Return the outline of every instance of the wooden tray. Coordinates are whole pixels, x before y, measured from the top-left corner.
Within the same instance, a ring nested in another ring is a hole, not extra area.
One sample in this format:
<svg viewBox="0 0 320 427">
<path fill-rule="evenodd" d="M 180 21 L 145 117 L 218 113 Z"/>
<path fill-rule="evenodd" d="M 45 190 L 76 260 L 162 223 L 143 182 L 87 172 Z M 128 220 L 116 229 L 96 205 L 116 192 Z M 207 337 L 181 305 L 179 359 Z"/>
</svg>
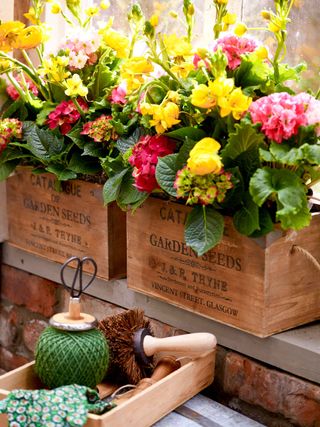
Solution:
<svg viewBox="0 0 320 427">
<path fill-rule="evenodd" d="M 181 359 L 182 366 L 177 370 L 130 399 L 120 404 L 109 412 L 101 416 L 93 414 L 89 414 L 85 427 L 122 427 L 126 426 L 135 427 L 149 427 L 157 421 L 191 398 L 203 389 L 211 384 L 214 378 L 215 358 L 215 351 L 211 351 L 203 354 L 198 358 L 191 360 L 189 358 Z M 6 397 L 11 390 L 16 389 L 33 389 L 40 388 L 41 385 L 33 369 L 34 361 L 27 364 L 4 375 L 0 376 L 0 400 Z M 0 415 L 0 425 L 4 426 L 7 421 L 6 415 Z"/>
<path fill-rule="evenodd" d="M 320 214 L 314 214 L 310 226 L 300 231 L 275 231 L 260 239 L 253 239 L 239 234 L 233 226 L 231 218 L 225 218 L 225 234 L 220 244 L 200 257 L 184 242 L 184 226 L 190 207 L 153 198 L 149 198 L 134 214 L 127 214 L 128 258 L 127 267 L 128 286 L 132 289 L 201 315 L 243 330 L 258 336 L 263 337 L 313 321 L 320 317 L 320 274 L 317 266 L 320 262 Z"/>
<path fill-rule="evenodd" d="M 98 264 L 98 276 L 107 279 L 126 277 L 126 223 L 125 214 L 114 203 L 104 207 L 102 197 L 102 185 L 85 181 L 75 180 L 63 183 L 63 192 L 55 191 L 55 177 L 50 174 L 35 175 L 31 173 L 31 168 L 17 168 L 16 173 L 7 180 L 7 204 L 9 224 L 9 243 L 19 248 L 54 261 L 62 263 L 72 256 L 92 256 Z M 83 268 L 86 272 L 86 264 Z"/>
</svg>

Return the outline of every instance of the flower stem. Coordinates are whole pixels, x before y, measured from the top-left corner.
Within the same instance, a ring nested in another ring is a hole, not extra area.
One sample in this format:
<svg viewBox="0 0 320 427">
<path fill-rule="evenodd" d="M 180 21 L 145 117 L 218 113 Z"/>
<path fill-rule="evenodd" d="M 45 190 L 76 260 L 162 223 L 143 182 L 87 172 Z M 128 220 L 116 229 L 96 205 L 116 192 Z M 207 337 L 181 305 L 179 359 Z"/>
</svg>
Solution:
<svg viewBox="0 0 320 427">
<path fill-rule="evenodd" d="M 72 100 L 74 104 L 75 105 L 77 110 L 83 119 L 84 117 L 85 119 L 85 113 L 78 102 L 77 98 L 72 98 Z"/>
</svg>

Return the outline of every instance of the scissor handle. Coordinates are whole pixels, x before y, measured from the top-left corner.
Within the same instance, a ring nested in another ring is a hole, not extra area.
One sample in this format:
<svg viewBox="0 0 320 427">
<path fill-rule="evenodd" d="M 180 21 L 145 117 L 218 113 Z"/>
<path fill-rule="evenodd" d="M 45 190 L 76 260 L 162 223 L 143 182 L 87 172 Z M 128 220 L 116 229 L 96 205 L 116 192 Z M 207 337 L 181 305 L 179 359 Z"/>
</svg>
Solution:
<svg viewBox="0 0 320 427">
<path fill-rule="evenodd" d="M 70 296 L 73 298 L 79 298 L 82 293 L 89 287 L 94 280 L 96 276 L 97 270 L 97 265 L 94 259 L 90 257 L 83 257 L 81 260 L 79 257 L 73 256 L 66 261 L 62 266 L 60 272 L 60 277 L 62 283 L 66 289 L 70 290 Z M 71 286 L 68 286 L 65 279 L 64 274 L 66 267 L 74 261 L 77 263 L 76 267 L 75 272 Z M 92 277 L 87 284 L 83 288 L 83 265 L 86 263 L 92 263 L 94 270 L 92 274 Z M 76 289 L 77 280 L 79 280 L 79 289 Z"/>
</svg>

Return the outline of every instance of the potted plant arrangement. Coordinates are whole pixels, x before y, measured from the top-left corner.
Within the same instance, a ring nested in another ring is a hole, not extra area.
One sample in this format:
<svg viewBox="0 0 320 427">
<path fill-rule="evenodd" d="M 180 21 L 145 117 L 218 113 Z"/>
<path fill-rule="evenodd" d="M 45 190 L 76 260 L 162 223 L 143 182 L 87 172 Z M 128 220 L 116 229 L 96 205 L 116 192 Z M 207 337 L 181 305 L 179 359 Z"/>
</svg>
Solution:
<svg viewBox="0 0 320 427">
<path fill-rule="evenodd" d="M 111 123 L 111 110 L 122 103 L 122 90 L 118 87 L 121 64 L 132 48 L 131 40 L 112 29 L 112 18 L 97 28 L 93 25 L 93 17 L 108 7 L 107 1 L 85 9 L 79 1 L 66 1 L 66 11 L 57 3 L 48 4 L 43 0 L 33 0 L 30 10 L 25 15 L 32 25 L 26 26 L 18 21 L 0 23 L 0 66 L 3 77 L 2 86 L 9 98 L 2 107 L 0 126 L 0 177 L 3 181 L 15 170 L 14 176 L 8 179 L 8 206 L 10 221 L 10 241 L 23 248 L 58 261 L 74 253 L 98 252 L 103 266 L 99 273 L 108 278 L 125 274 L 125 215 L 114 204 L 104 210 L 101 200 L 101 186 L 106 178 L 99 158 L 117 156 L 116 142 L 118 135 Z M 46 4 L 52 13 L 61 15 L 68 28 L 66 36 L 60 40 L 55 51 L 47 53 L 46 46 L 50 30 L 41 20 Z M 10 54 L 19 50 L 22 61 Z M 134 21 L 132 21 L 133 35 L 136 30 Z M 20 232 L 22 222 L 24 227 L 23 237 Z"/>
<path fill-rule="evenodd" d="M 262 15 L 266 22 L 265 30 L 274 36 L 276 47 L 272 55 L 266 46 L 249 36 L 250 30 L 227 10 L 228 0 L 214 0 L 216 19 L 210 46 L 195 48 L 192 43 L 192 28 L 194 21 L 194 6 L 191 0 L 183 0 L 183 11 L 187 31 L 184 37 L 157 33 L 157 16 L 144 21 L 143 34 L 148 50 L 144 57 L 132 57 L 123 64 L 121 76 L 126 85 L 127 101 L 133 107 L 129 111 L 137 117 L 138 126 L 133 133 L 125 131 L 115 143 L 121 155 L 104 161 L 109 177 L 104 187 L 104 199 L 107 204 L 116 200 L 120 207 L 137 211 L 128 215 L 128 281 L 129 287 L 250 332 L 263 336 L 315 319 L 320 315 L 316 302 L 319 296 L 318 283 L 320 250 L 318 245 L 319 215 L 312 214 L 312 186 L 320 179 L 320 101 L 310 93 L 295 91 L 293 82 L 298 82 L 306 65 L 290 66 L 284 63 L 289 16 L 294 0 L 274 0 L 274 10 L 263 10 Z M 112 115 L 114 127 L 120 127 L 126 111 Z M 135 198 L 125 196 L 135 193 Z"/>
</svg>

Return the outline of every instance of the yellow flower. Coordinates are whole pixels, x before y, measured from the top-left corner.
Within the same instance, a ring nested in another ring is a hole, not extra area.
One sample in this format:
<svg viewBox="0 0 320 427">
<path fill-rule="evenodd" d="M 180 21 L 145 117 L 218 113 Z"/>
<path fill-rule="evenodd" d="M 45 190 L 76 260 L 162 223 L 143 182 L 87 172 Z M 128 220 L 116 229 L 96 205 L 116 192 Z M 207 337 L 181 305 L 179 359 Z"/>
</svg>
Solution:
<svg viewBox="0 0 320 427">
<path fill-rule="evenodd" d="M 228 2 L 228 0 L 215 0 L 213 1 L 217 4 L 227 4 Z"/>
<path fill-rule="evenodd" d="M 69 58 L 65 56 L 53 57 L 53 56 L 49 58 L 42 61 L 42 68 L 38 69 L 39 74 L 43 76 L 46 75 L 49 80 L 56 83 L 60 83 L 61 82 L 69 77 L 71 73 L 65 69 L 69 62 Z"/>
<path fill-rule="evenodd" d="M 24 13 L 24 17 L 28 19 L 32 24 L 36 25 L 38 22 L 38 20 L 35 11 L 34 7 L 30 7 L 28 13 Z"/>
<path fill-rule="evenodd" d="M 163 40 L 168 55 L 175 57 L 179 57 L 190 56 L 193 54 L 192 51 L 192 45 L 183 37 L 179 37 L 178 38 L 176 34 L 173 34 L 169 35 L 164 35 Z"/>
<path fill-rule="evenodd" d="M 0 59 L 0 73 L 2 73 L 8 71 L 11 67 L 11 62 L 8 60 L 4 59 Z"/>
<path fill-rule="evenodd" d="M 90 7 L 85 10 L 85 14 L 89 17 L 92 17 L 98 14 L 100 9 L 98 8 L 100 7 L 96 7 L 92 6 L 93 7 Z"/>
<path fill-rule="evenodd" d="M 110 6 L 110 2 L 108 1 L 101 1 L 100 4 L 100 8 L 103 10 L 107 10 Z"/>
<path fill-rule="evenodd" d="M 25 28 L 20 32 L 20 33 L 14 44 L 14 48 L 19 49 L 31 49 L 36 47 L 43 42 L 44 38 L 44 34 L 42 30 L 41 26 L 30 26 Z"/>
<path fill-rule="evenodd" d="M 200 152 L 189 158 L 187 162 L 188 167 L 191 172 L 197 175 L 206 175 L 210 173 L 219 173 L 223 166 L 220 156 L 216 153 L 210 153 Z"/>
<path fill-rule="evenodd" d="M 86 96 L 88 92 L 88 88 L 84 86 L 80 77 L 78 74 L 74 74 L 73 76 L 65 81 L 65 86 L 66 88 L 65 93 L 66 95 L 71 97 L 82 96 L 82 97 Z"/>
<path fill-rule="evenodd" d="M 13 49 L 17 39 L 18 39 L 21 32 L 24 29 L 25 25 L 19 21 L 10 21 L 0 25 L 0 50 L 5 51 L 9 51 Z"/>
<path fill-rule="evenodd" d="M 59 14 L 61 11 L 61 7 L 59 3 L 54 3 L 51 8 L 51 13 L 54 14 Z"/>
<path fill-rule="evenodd" d="M 248 109 L 253 99 L 247 96 L 242 93 L 241 88 L 237 88 L 232 91 L 230 95 L 226 97 L 219 98 L 218 103 L 220 110 L 220 114 L 222 118 L 232 113 L 234 119 L 239 120 L 242 116 Z"/>
<path fill-rule="evenodd" d="M 209 137 L 204 137 L 206 138 L 201 139 L 193 148 L 190 152 L 190 156 L 194 155 L 197 152 L 218 152 L 221 147 L 220 143 L 214 139 Z"/>
<path fill-rule="evenodd" d="M 145 75 L 153 71 L 153 67 L 152 63 L 147 60 L 146 58 L 142 57 L 133 57 L 124 62 L 121 67 L 120 74 L 121 78 L 126 81 L 127 88 L 127 92 L 129 93 L 135 90 L 140 88 L 140 87 L 144 82 L 144 75 Z"/>
<path fill-rule="evenodd" d="M 168 91 L 168 92 L 166 96 L 166 99 L 171 101 L 177 104 L 178 104 L 180 100 L 180 96 L 178 92 L 177 91 L 173 91 L 172 90 Z"/>
<path fill-rule="evenodd" d="M 159 22 L 159 15 L 155 14 L 151 16 L 150 20 L 150 24 L 154 27 L 158 26 Z"/>
<path fill-rule="evenodd" d="M 263 46 L 259 46 L 254 52 L 254 53 L 258 58 L 263 60 L 268 58 L 268 52 L 267 48 Z"/>
<path fill-rule="evenodd" d="M 178 14 L 174 11 L 172 9 L 169 13 L 169 14 L 172 18 L 177 19 L 178 18 Z"/>
<path fill-rule="evenodd" d="M 216 96 L 214 95 L 209 87 L 203 84 L 200 84 L 192 90 L 191 97 L 191 102 L 194 106 L 207 109 L 212 108 L 216 105 Z"/>
<path fill-rule="evenodd" d="M 270 20 L 271 16 L 271 15 L 270 11 L 266 10 L 262 10 L 260 13 L 262 17 L 263 18 L 267 20 Z"/>
<path fill-rule="evenodd" d="M 237 17 L 238 16 L 234 13 L 231 13 L 227 12 L 222 19 L 222 22 L 227 25 L 231 25 L 235 24 Z"/>
<path fill-rule="evenodd" d="M 248 29 L 246 25 L 244 23 L 240 22 L 235 26 L 234 31 L 234 33 L 239 37 L 240 37 L 246 33 Z"/>
<path fill-rule="evenodd" d="M 211 173 L 219 173 L 223 166 L 220 157 L 217 153 L 221 146 L 216 140 L 212 138 L 206 137 L 199 141 L 190 152 L 188 162 L 187 160 L 187 165 L 191 172 L 197 175 L 205 175 Z"/>
<path fill-rule="evenodd" d="M 228 78 L 220 77 L 208 83 L 211 93 L 217 97 L 224 97 L 231 93 L 234 87 L 234 82 L 232 78 Z"/>
<path fill-rule="evenodd" d="M 177 74 L 178 76 L 182 78 L 186 78 L 190 72 L 190 71 L 194 70 L 195 67 L 194 67 L 193 63 L 183 62 L 180 63 L 172 66 L 171 69 L 172 72 Z"/>
<path fill-rule="evenodd" d="M 130 48 L 130 43 L 129 39 L 125 36 L 114 30 L 110 28 L 105 31 L 101 32 L 105 44 L 113 49 L 117 52 L 117 57 L 120 58 L 127 58 L 129 54 Z"/>
<path fill-rule="evenodd" d="M 141 113 L 144 115 L 150 115 L 153 117 L 150 121 L 150 125 L 155 127 L 157 133 L 160 134 L 164 133 L 166 130 L 179 123 L 180 121 L 178 118 L 180 113 L 179 108 L 175 103 L 167 101 L 160 105 L 154 104 L 142 103 L 140 107 Z"/>
</svg>

